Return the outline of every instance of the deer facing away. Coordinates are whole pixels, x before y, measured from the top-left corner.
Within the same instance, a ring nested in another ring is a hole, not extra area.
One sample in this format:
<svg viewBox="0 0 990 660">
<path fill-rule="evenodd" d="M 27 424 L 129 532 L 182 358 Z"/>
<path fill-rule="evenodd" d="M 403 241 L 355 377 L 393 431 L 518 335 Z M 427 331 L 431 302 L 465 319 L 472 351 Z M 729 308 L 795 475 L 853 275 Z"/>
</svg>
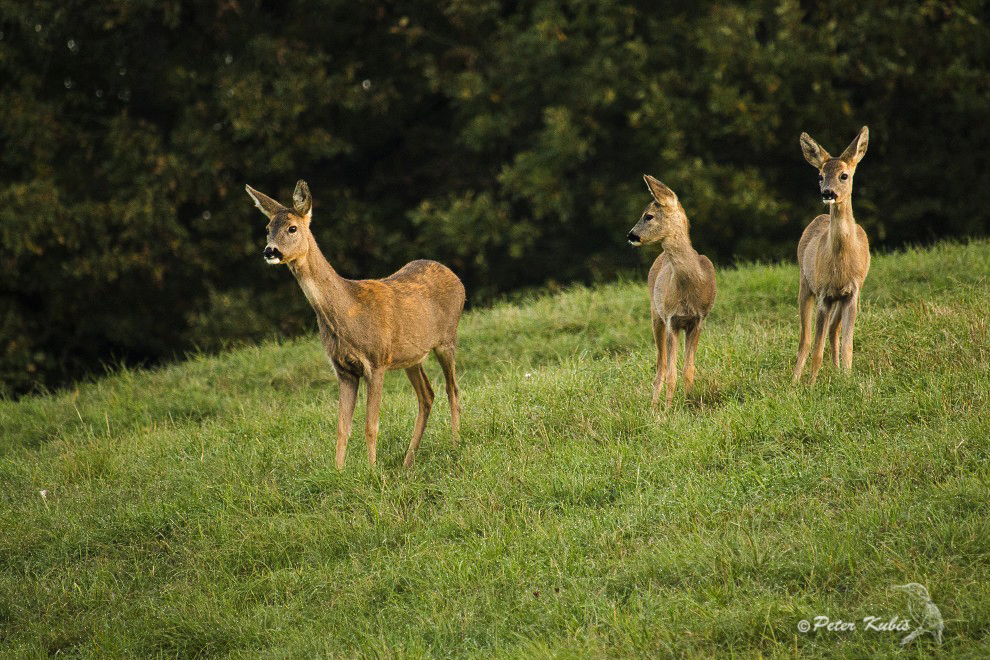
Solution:
<svg viewBox="0 0 990 660">
<path fill-rule="evenodd" d="M 715 271 L 711 261 L 693 249 L 689 236 L 689 223 L 685 212 L 674 192 L 658 180 L 648 175 L 643 175 L 653 199 L 644 210 L 640 219 L 626 237 L 633 246 L 661 242 L 663 251 L 654 262 L 648 274 L 653 334 L 657 350 L 657 364 L 652 403 L 656 405 L 663 389 L 666 385 L 666 406 L 671 404 L 677 379 L 676 372 L 679 332 L 685 332 L 684 380 L 686 392 L 692 388 L 695 374 L 695 357 L 703 323 L 713 306 L 716 295 Z"/>
<path fill-rule="evenodd" d="M 321 252 L 310 230 L 312 199 L 308 185 L 300 179 L 293 194 L 293 208 L 288 208 L 246 185 L 246 190 L 269 222 L 264 258 L 270 264 L 287 264 L 316 313 L 320 337 L 340 384 L 336 455 L 336 468 L 343 468 L 360 378 L 367 380 L 366 441 L 370 465 L 375 463 L 381 397 L 385 371 L 404 368 L 418 399 L 418 414 L 403 465 L 412 466 L 435 398 L 422 364 L 432 349 L 443 371 L 451 413 L 452 432 L 455 445 L 459 435 L 459 395 L 455 371 L 455 356 L 458 325 L 465 301 L 465 290 L 459 278 L 443 264 L 426 260 L 413 261 L 386 279 L 376 280 L 347 280 L 336 273 Z"/>
<path fill-rule="evenodd" d="M 793 380 L 796 384 L 800 379 L 811 347 L 812 327 L 812 311 L 816 311 L 815 341 L 811 369 L 811 384 L 815 383 L 823 359 L 825 334 L 828 333 L 835 368 L 840 366 L 839 338 L 841 330 L 841 361 L 844 371 L 849 372 L 852 366 L 853 338 L 860 292 L 870 266 L 869 244 L 865 231 L 855 222 L 851 202 L 854 174 L 867 149 L 869 136 L 868 128 L 864 126 L 854 140 L 838 158 L 833 157 L 805 132 L 800 135 L 800 142 L 805 160 L 819 171 L 819 187 L 822 200 L 829 208 L 828 215 L 818 215 L 805 229 L 800 239 L 797 254 L 800 276 L 798 301 L 800 316 L 800 335 Z"/>
</svg>

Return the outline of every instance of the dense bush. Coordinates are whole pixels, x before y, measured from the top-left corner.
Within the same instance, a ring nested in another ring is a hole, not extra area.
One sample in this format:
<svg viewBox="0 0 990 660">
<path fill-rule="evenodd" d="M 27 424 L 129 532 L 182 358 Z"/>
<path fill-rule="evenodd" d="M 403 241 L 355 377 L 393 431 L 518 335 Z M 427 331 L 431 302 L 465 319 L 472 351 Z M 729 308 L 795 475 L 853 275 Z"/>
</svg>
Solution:
<svg viewBox="0 0 990 660">
<path fill-rule="evenodd" d="M 843 149 L 863 123 L 871 126 L 870 150 L 857 179 L 855 210 L 877 247 L 986 232 L 989 214 L 983 198 L 990 147 L 990 9 L 979 0 L 868 3 L 858 12 L 826 2 L 567 2 L 237 1 L 96 0 L 85 3 L 0 0 L 0 224 L 2 381 L 7 392 L 63 382 L 111 360 L 157 360 L 185 350 L 309 328 L 312 319 L 291 277 L 262 263 L 263 221 L 242 191 L 245 182 L 286 201 L 297 178 L 308 179 L 315 195 L 314 228 L 328 258 L 347 276 L 383 276 L 415 256 L 442 259 L 463 276 L 473 302 L 519 287 L 609 277 L 615 270 L 645 263 L 655 251 L 630 251 L 623 238 L 648 198 L 640 174 L 650 171 L 679 192 L 691 218 L 695 244 L 717 261 L 790 258 L 803 225 L 816 212 L 814 172 L 801 159 L 796 137 L 804 129 L 834 152 Z"/>
</svg>

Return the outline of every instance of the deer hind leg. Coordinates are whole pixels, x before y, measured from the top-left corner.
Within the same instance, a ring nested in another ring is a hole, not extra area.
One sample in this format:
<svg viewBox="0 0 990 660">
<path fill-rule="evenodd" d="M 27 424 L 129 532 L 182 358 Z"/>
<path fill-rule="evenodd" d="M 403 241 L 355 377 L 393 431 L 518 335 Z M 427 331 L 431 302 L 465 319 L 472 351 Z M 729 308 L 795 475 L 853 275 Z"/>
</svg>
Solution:
<svg viewBox="0 0 990 660">
<path fill-rule="evenodd" d="M 852 366 L 853 348 L 853 340 L 855 323 L 858 310 L 858 302 L 859 294 L 857 291 L 846 303 L 842 311 L 842 325 L 843 329 L 841 347 L 843 369 L 847 372 L 851 371 Z"/>
<path fill-rule="evenodd" d="M 677 373 L 676 368 L 678 349 L 678 331 L 673 327 L 669 327 L 666 333 L 666 406 L 668 407 L 672 404 L 677 378 Z"/>
<path fill-rule="evenodd" d="M 369 465 L 375 465 L 377 452 L 377 440 L 379 425 L 380 408 L 384 378 L 384 370 L 376 370 L 367 377 L 367 395 L 366 418 L 365 436 L 368 453 Z"/>
<path fill-rule="evenodd" d="M 459 393 L 456 377 L 455 355 L 456 351 L 455 345 L 442 345 L 435 348 L 434 352 L 442 369 L 450 408 L 453 444 L 457 445 L 459 441 L 459 420 L 460 416 Z"/>
<path fill-rule="evenodd" d="M 793 376 L 793 382 L 797 383 L 800 379 L 811 347 L 812 331 L 812 317 L 815 298 L 802 277 L 801 279 L 798 300 L 800 320 L 800 331 L 796 365 Z"/>
<path fill-rule="evenodd" d="M 408 377 L 417 395 L 418 401 L 418 415 L 414 426 L 413 435 L 404 460 L 404 465 L 407 469 L 412 466 L 424 432 L 434 399 L 434 393 L 421 364 L 404 370 Z"/>
<path fill-rule="evenodd" d="M 339 389 L 338 420 L 335 462 L 337 469 L 343 469 L 348 441 L 350 435 L 359 382 L 358 377 L 338 371 Z"/>
<path fill-rule="evenodd" d="M 664 384 L 664 376 L 666 372 L 666 365 L 667 361 L 666 354 L 666 326 L 661 318 L 654 313 L 652 319 L 652 325 L 654 338 L 657 351 L 656 373 L 653 384 L 652 406 L 656 406 L 659 400 Z"/>
<path fill-rule="evenodd" d="M 820 303 L 817 308 L 815 335 L 811 369 L 811 385 L 815 384 L 817 376 L 823 361 L 825 345 L 825 337 L 829 316 L 830 308 L 826 304 Z"/>
<path fill-rule="evenodd" d="M 835 368 L 838 369 L 840 364 L 839 343 L 840 330 L 843 326 L 842 322 L 843 316 L 844 302 L 838 302 L 833 304 L 829 320 L 828 330 L 830 349 L 832 357 L 832 361 Z"/>
<path fill-rule="evenodd" d="M 693 387 L 695 374 L 695 357 L 700 338 L 702 326 L 702 322 L 698 321 L 690 326 L 685 333 L 685 351 L 684 372 L 685 392 L 690 393 Z"/>
</svg>

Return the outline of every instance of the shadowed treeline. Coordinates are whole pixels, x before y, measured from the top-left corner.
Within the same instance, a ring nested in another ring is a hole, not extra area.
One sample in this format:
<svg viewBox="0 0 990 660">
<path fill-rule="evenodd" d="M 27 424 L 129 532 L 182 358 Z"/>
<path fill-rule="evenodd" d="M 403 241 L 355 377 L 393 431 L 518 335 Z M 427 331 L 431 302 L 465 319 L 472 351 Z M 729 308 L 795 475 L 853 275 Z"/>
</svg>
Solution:
<svg viewBox="0 0 990 660">
<path fill-rule="evenodd" d="M 351 2 L 223 0 L 212 2 L 100 0 L 84 3 L 0 1 L 0 265 L 0 391 L 22 392 L 38 384 L 62 384 L 110 360 L 157 361 L 189 349 L 302 331 L 312 326 L 311 314 L 291 277 L 262 263 L 263 226 L 242 189 L 245 182 L 287 200 L 297 178 L 309 180 L 315 201 L 313 231 L 330 261 L 347 277 L 382 277 L 418 256 L 442 260 L 463 278 L 473 304 L 521 287 L 610 278 L 619 269 L 643 266 L 653 253 L 631 253 L 623 239 L 649 198 L 640 176 L 647 171 L 677 190 L 691 220 L 694 245 L 721 265 L 736 259 L 791 259 L 802 228 L 817 210 L 815 174 L 802 160 L 796 137 L 806 129 L 828 149 L 840 151 L 863 123 L 871 127 L 870 151 L 857 174 L 856 216 L 878 248 L 986 232 L 988 214 L 983 200 L 990 140 L 989 10 L 984 2 L 868 3 L 854 13 L 824 2 Z"/>
</svg>

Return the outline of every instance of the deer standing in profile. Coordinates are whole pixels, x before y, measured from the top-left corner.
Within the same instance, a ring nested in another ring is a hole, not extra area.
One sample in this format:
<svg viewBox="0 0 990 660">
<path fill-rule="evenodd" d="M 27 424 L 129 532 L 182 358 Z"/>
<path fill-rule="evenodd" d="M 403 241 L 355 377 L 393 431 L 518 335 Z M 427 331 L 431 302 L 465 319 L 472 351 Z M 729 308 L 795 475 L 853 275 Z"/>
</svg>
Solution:
<svg viewBox="0 0 990 660">
<path fill-rule="evenodd" d="M 264 258 L 268 264 L 287 264 L 316 313 L 320 337 L 340 384 L 336 455 L 336 465 L 339 470 L 344 463 L 360 378 L 367 380 L 366 441 L 370 465 L 375 463 L 380 406 L 385 371 L 404 368 L 418 399 L 418 414 L 403 465 L 412 466 L 432 407 L 434 394 L 422 364 L 432 349 L 442 369 L 451 411 L 452 434 L 456 445 L 459 433 L 459 394 L 455 371 L 457 328 L 465 301 L 465 290 L 459 278 L 443 264 L 426 260 L 413 261 L 385 280 L 349 280 L 339 276 L 324 257 L 311 233 L 312 199 L 308 185 L 300 179 L 294 191 L 291 209 L 246 185 L 246 190 L 269 222 Z"/>
<path fill-rule="evenodd" d="M 626 237 L 633 246 L 661 242 L 663 251 L 654 262 L 648 275 L 653 333 L 657 350 L 657 363 L 652 403 L 657 406 L 662 390 L 666 385 L 666 406 L 671 404 L 677 379 L 676 368 L 679 338 L 677 333 L 685 331 L 684 379 L 686 392 L 690 392 L 693 385 L 695 372 L 695 357 L 703 323 L 713 306 L 716 295 L 715 271 L 711 261 L 693 249 L 689 236 L 689 223 L 685 212 L 673 191 L 652 176 L 643 175 L 653 198 L 643 212 L 640 219 Z"/>
<path fill-rule="evenodd" d="M 855 222 L 851 203 L 853 179 L 857 166 L 867 150 L 869 133 L 865 125 L 853 141 L 838 158 L 834 158 L 806 133 L 801 133 L 800 142 L 805 160 L 819 171 L 819 186 L 822 201 L 829 207 L 829 215 L 818 215 L 803 232 L 797 250 L 800 279 L 798 300 L 800 316 L 800 336 L 793 382 L 800 380 L 811 345 L 812 311 L 816 309 L 816 321 L 814 351 L 811 368 L 811 385 L 815 382 L 823 360 L 825 336 L 828 332 L 835 368 L 840 366 L 839 338 L 841 330 L 841 361 L 844 372 L 852 371 L 853 337 L 860 293 L 870 266 L 869 244 L 865 231 Z"/>
</svg>

